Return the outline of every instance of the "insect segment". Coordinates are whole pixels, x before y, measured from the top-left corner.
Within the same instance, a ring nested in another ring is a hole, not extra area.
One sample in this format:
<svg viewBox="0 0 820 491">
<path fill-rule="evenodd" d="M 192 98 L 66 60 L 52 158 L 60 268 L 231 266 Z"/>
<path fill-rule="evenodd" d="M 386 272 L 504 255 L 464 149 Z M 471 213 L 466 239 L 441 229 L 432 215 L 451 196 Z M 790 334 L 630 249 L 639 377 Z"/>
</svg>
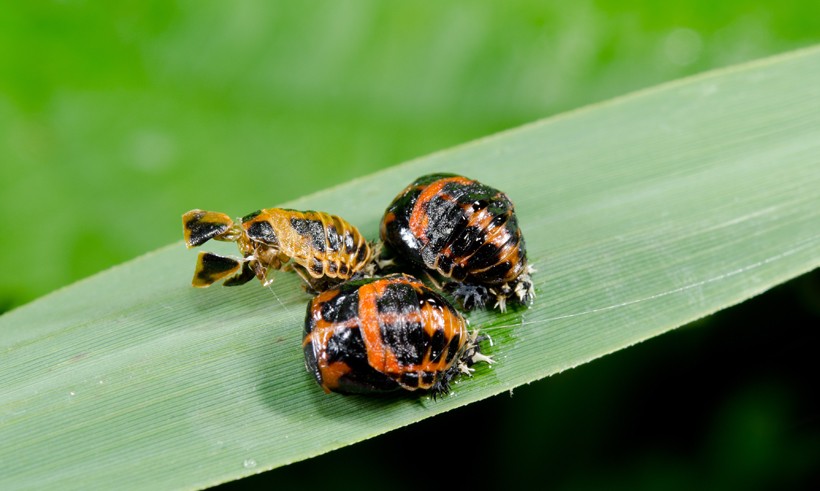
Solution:
<svg viewBox="0 0 820 491">
<path fill-rule="evenodd" d="M 410 275 L 396 274 L 381 278 L 373 278 L 350 281 L 319 294 L 308 304 L 303 343 L 306 367 L 326 392 L 361 393 L 383 392 L 399 389 L 432 391 L 434 396 L 449 392 L 449 381 L 459 372 L 471 372 L 469 366 L 478 361 L 493 362 L 490 358 L 479 353 L 477 334 L 468 332 L 465 318 L 443 298 Z"/>
<path fill-rule="evenodd" d="M 466 309 L 483 306 L 494 298 L 496 306 L 503 312 L 506 308 L 506 302 L 511 299 L 524 304 L 530 303 L 535 295 L 530 275 L 535 270 L 527 263 L 525 242 L 516 217 L 513 204 L 503 192 L 471 179 L 459 175 L 439 173 L 420 177 L 401 192 L 388 207 L 381 222 L 380 233 L 382 241 L 398 255 L 416 265 L 450 280 L 445 286 L 458 298 Z"/>
<path fill-rule="evenodd" d="M 199 246 L 211 239 L 236 242 L 243 258 L 228 257 L 206 252 L 199 254 L 192 285 L 198 287 L 206 287 L 224 278 L 224 286 L 241 285 L 256 277 L 265 285 L 269 284 L 268 274 L 270 270 L 294 270 L 306 281 L 310 290 L 321 291 L 351 278 L 358 273 L 371 274 L 373 267 L 373 249 L 356 228 L 340 217 L 321 212 L 272 208 L 257 211 L 243 217 L 237 225 L 227 214 L 196 209 L 183 214 L 183 229 L 185 242 L 188 248 Z"/>
</svg>

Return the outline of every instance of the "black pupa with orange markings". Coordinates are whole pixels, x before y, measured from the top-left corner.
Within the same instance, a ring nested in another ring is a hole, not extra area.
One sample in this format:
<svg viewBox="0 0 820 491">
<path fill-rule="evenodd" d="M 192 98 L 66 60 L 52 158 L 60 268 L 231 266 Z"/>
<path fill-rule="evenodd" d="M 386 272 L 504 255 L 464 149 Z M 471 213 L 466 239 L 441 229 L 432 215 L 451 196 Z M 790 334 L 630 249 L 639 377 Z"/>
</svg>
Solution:
<svg viewBox="0 0 820 491">
<path fill-rule="evenodd" d="M 535 294 L 530 274 L 535 270 L 528 264 L 525 243 L 511 200 L 503 192 L 474 180 L 455 174 L 438 173 L 421 176 L 399 193 L 386 210 L 380 226 L 381 240 L 396 256 L 443 278 L 446 286 L 462 303 L 465 308 L 480 307 L 493 300 L 498 308 L 504 311 L 509 300 L 529 305 Z"/>
<path fill-rule="evenodd" d="M 316 295 L 308 305 L 304 329 L 303 348 L 307 369 L 326 392 L 359 393 L 385 392 L 399 389 L 429 391 L 436 395 L 448 392 L 450 380 L 458 373 L 471 371 L 469 366 L 478 361 L 493 361 L 478 352 L 478 336 L 469 330 L 466 320 L 448 301 L 412 276 L 397 274 L 381 278 L 372 278 L 350 281 Z"/>
</svg>

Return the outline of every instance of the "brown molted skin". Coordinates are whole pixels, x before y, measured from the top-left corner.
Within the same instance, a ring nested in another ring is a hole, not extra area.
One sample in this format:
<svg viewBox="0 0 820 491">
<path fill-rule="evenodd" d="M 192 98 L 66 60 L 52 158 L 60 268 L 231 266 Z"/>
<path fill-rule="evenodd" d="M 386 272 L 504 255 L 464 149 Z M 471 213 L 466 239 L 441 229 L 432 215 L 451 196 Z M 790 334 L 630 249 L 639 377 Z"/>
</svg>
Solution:
<svg viewBox="0 0 820 491">
<path fill-rule="evenodd" d="M 207 286 L 224 277 L 229 261 L 233 260 L 235 269 L 240 272 L 226 281 L 226 287 L 241 284 L 255 276 L 265 284 L 269 270 L 295 270 L 308 284 L 313 291 L 320 291 L 351 278 L 371 265 L 373 258 L 373 253 L 370 245 L 355 227 L 340 217 L 322 212 L 272 208 L 257 211 L 242 218 L 241 224 L 237 225 L 225 214 L 200 210 L 193 210 L 183 215 L 184 234 L 188 247 L 198 246 L 210 239 L 236 242 L 243 259 L 237 260 L 208 253 L 201 255 L 194 281 L 194 286 Z M 212 272 L 208 264 L 220 264 L 222 270 Z"/>
<path fill-rule="evenodd" d="M 372 252 L 369 244 L 355 227 L 340 217 L 322 212 L 310 211 L 301 211 L 274 208 L 262 210 L 243 220 L 242 225 L 249 240 L 249 247 L 254 250 L 260 261 L 270 264 L 284 263 L 289 259 L 303 268 L 310 277 L 316 279 L 329 278 L 347 280 L 367 266 L 371 259 Z M 264 231 L 269 227 L 273 234 L 273 242 L 269 239 L 270 233 L 254 234 L 256 230 Z"/>
</svg>

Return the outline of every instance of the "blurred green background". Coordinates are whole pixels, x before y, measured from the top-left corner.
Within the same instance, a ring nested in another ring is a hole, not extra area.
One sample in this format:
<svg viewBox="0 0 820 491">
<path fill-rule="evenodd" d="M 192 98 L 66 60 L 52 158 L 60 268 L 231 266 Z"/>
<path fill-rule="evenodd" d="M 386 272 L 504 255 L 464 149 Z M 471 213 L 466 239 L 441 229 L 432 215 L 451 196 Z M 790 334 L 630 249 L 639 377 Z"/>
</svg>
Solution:
<svg viewBox="0 0 820 491">
<path fill-rule="evenodd" d="M 194 207 L 224 211 L 234 216 L 277 204 L 406 160 L 566 110 L 695 73 L 820 42 L 820 2 L 695 1 L 680 5 L 648 1 L 562 2 L 464 0 L 447 2 L 314 1 L 300 2 L 240 1 L 6 2 L 0 13 L 0 207 L 5 218 L 0 249 L 0 303 L 10 308 L 117 263 L 180 239 L 179 214 Z"/>
<path fill-rule="evenodd" d="M 678 3 L 645 1 L 344 1 L 257 1 L 7 2 L 0 11 L 0 207 L 3 217 L 0 257 L 0 313 L 105 268 L 180 239 L 180 213 L 197 206 L 236 215 L 274 205 L 425 154 L 547 116 L 702 71 L 820 43 L 820 1 L 701 1 Z M 771 327 L 747 304 L 696 325 L 516 392 L 513 399 L 495 398 L 330 455 L 233 484 L 246 487 L 338 462 L 367 462 L 387 447 L 412 449 L 404 459 L 424 461 L 423 446 L 400 443 L 417 438 L 434 448 L 465 449 L 462 472 L 481 482 L 515 482 L 534 471 L 546 485 L 563 489 L 660 487 L 669 483 L 697 484 L 700 470 L 705 483 L 732 476 L 805 472 L 807 463 L 819 464 L 818 407 L 803 395 L 817 392 L 811 372 L 797 365 L 803 344 L 783 360 L 792 387 L 756 373 L 754 355 L 733 366 L 735 341 L 758 325 L 763 338 Z M 773 317 L 785 344 L 805 336 L 817 341 L 817 275 L 793 282 L 754 301 L 770 303 L 762 311 L 795 311 L 795 322 Z M 671 390 L 663 374 L 676 368 L 670 359 L 691 364 L 710 353 L 718 355 L 699 380 L 669 378 L 690 384 L 689 397 L 670 406 L 655 407 L 655 391 Z M 717 389 L 697 422 L 688 411 L 701 403 L 696 385 L 726 377 L 723 365 L 751 386 L 724 395 Z M 407 472 L 401 463 L 393 473 L 385 463 L 387 477 Z M 665 445 L 651 437 L 667 435 Z"/>
</svg>

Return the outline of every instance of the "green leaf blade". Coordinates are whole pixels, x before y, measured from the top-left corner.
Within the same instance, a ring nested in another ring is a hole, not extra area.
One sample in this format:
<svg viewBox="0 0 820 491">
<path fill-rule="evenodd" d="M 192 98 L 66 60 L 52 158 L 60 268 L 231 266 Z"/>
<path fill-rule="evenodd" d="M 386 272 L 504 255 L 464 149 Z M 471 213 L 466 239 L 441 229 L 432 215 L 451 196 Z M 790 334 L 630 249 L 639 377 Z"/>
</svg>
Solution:
<svg viewBox="0 0 820 491">
<path fill-rule="evenodd" d="M 306 296 L 293 275 L 277 274 L 273 288 L 193 289 L 188 285 L 196 254 L 178 243 L 79 283 L 0 317 L 3 370 L 0 374 L 0 485 L 3 489 L 117 487 L 191 488 L 216 484 L 322 453 L 553 374 L 641 341 L 748 298 L 820 265 L 820 83 L 820 52 L 814 48 L 664 86 L 537 123 L 402 165 L 287 204 L 291 207 L 320 209 L 343 215 L 370 237 L 376 237 L 381 211 L 398 191 L 420 174 L 443 170 L 465 174 L 506 191 L 515 202 L 533 264 L 538 297 L 530 310 L 472 313 L 471 324 L 494 336 L 489 352 L 498 363 L 480 367 L 473 378 L 460 378 L 451 396 L 434 401 L 424 397 L 349 397 L 323 394 L 304 369 L 300 344 Z"/>
</svg>

